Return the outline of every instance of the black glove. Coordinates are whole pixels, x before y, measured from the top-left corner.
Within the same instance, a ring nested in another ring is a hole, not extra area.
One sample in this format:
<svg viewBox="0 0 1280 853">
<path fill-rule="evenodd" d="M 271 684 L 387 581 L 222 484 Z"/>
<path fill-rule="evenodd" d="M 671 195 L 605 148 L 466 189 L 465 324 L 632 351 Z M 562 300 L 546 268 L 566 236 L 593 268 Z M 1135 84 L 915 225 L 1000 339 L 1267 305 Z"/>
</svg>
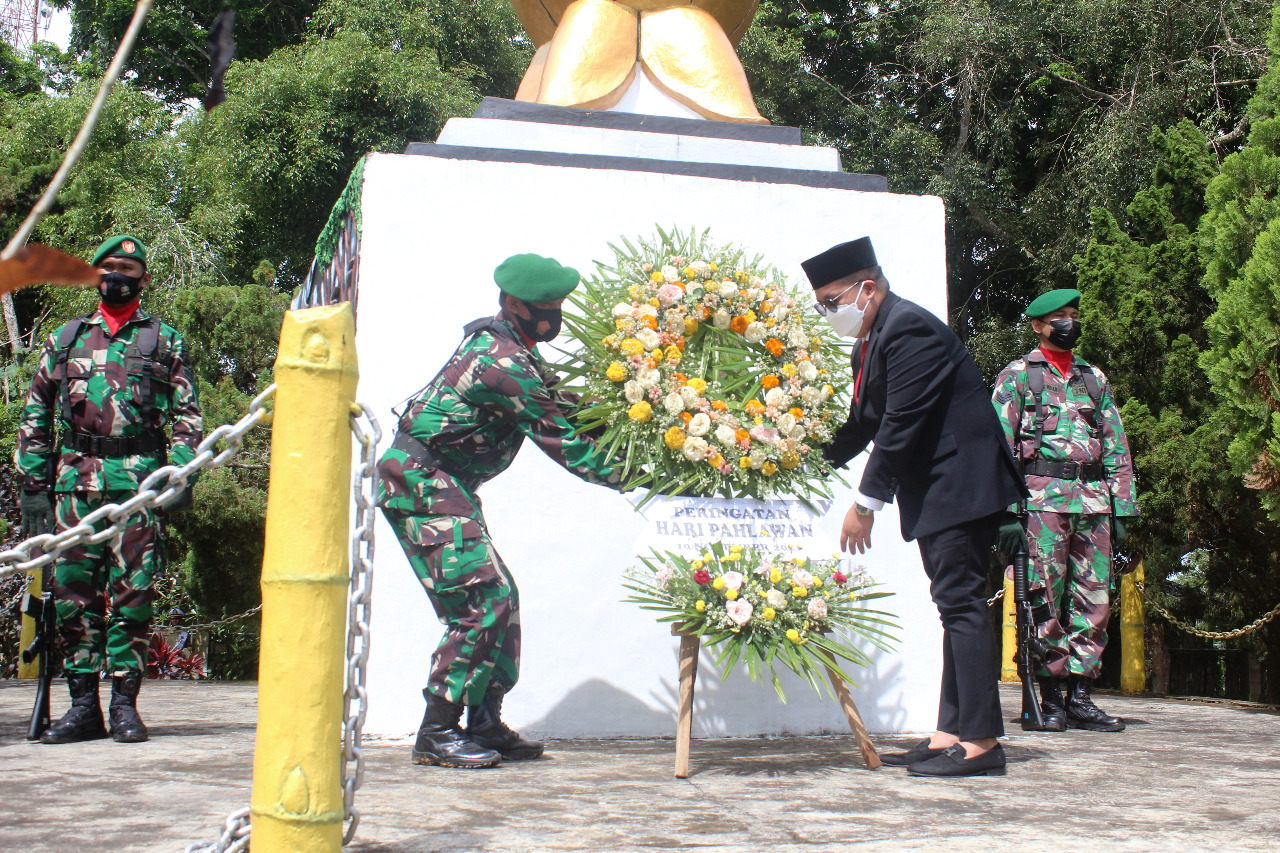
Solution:
<svg viewBox="0 0 1280 853">
<path fill-rule="evenodd" d="M 1125 524 L 1121 517 L 1113 517 L 1112 524 L 1111 542 L 1112 546 L 1120 545 L 1127 540 L 1128 536 Z"/>
<path fill-rule="evenodd" d="M 165 511 L 173 513 L 189 509 L 193 506 L 193 498 L 194 490 L 200 474 L 194 473 L 188 479 L 186 488 L 173 499 L 170 503 L 165 506 Z"/>
<path fill-rule="evenodd" d="M 55 524 L 55 514 L 50 492 L 43 490 L 24 490 L 20 500 L 21 520 L 21 536 L 25 539 L 33 536 L 52 532 Z"/>
<path fill-rule="evenodd" d="M 999 527 L 997 539 L 998 552 L 1003 556 L 1011 558 L 1014 554 L 1029 547 L 1026 531 L 1021 522 L 1016 516 L 1009 516 Z"/>
</svg>

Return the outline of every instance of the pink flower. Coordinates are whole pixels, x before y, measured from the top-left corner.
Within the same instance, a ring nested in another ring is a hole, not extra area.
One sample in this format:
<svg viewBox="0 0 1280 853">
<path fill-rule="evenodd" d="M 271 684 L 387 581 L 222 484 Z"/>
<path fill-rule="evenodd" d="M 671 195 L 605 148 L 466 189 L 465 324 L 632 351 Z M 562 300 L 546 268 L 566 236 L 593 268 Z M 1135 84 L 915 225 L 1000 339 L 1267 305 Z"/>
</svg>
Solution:
<svg viewBox="0 0 1280 853">
<path fill-rule="evenodd" d="M 762 426 L 756 426 L 749 431 L 751 436 L 760 442 L 772 445 L 777 443 L 780 436 L 779 431 L 775 428 L 769 428 Z"/>
<path fill-rule="evenodd" d="M 738 599 L 727 603 L 726 608 L 727 614 L 732 621 L 738 625 L 744 625 L 750 620 L 753 614 L 753 606 L 748 602 L 742 599 Z"/>
<path fill-rule="evenodd" d="M 740 573 L 736 571 L 730 571 L 723 574 L 723 578 L 726 589 L 736 590 L 740 589 L 745 577 Z"/>
<path fill-rule="evenodd" d="M 828 608 L 826 600 L 822 598 L 814 598 L 810 600 L 807 610 L 810 616 L 815 619 L 821 620 L 825 620 L 828 614 Z"/>
<path fill-rule="evenodd" d="M 756 574 L 762 576 L 768 576 L 773 569 L 773 564 L 770 562 L 764 562 L 753 572 Z"/>
<path fill-rule="evenodd" d="M 668 566 L 663 566 L 656 574 L 655 579 L 659 584 L 665 587 L 675 574 L 672 568 Z"/>
<path fill-rule="evenodd" d="M 733 471 L 732 467 L 727 462 L 723 462 L 718 466 L 717 470 L 723 475 L 730 475 Z"/>
<path fill-rule="evenodd" d="M 813 587 L 814 577 L 809 571 L 802 569 L 796 569 L 791 572 L 792 581 L 797 585 L 807 588 Z"/>
<path fill-rule="evenodd" d="M 683 296 L 683 292 L 680 288 L 673 284 L 664 284 L 658 289 L 657 296 L 660 303 L 664 306 L 669 306 L 680 300 Z"/>
</svg>

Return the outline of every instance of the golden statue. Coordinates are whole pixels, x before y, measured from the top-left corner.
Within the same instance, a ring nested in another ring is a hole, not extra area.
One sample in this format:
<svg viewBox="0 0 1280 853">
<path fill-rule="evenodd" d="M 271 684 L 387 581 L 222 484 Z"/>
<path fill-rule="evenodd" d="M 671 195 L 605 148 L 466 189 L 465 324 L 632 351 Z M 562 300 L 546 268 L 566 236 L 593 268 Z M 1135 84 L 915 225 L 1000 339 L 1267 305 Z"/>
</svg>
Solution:
<svg viewBox="0 0 1280 853">
<path fill-rule="evenodd" d="M 639 68 L 666 95 L 704 117 L 715 120 L 769 124 L 756 110 L 747 79 L 734 49 L 754 18 L 759 0 L 512 0 L 516 13 L 538 49 L 516 95 L 517 100 L 604 110 L 616 105 L 630 87 Z"/>
</svg>

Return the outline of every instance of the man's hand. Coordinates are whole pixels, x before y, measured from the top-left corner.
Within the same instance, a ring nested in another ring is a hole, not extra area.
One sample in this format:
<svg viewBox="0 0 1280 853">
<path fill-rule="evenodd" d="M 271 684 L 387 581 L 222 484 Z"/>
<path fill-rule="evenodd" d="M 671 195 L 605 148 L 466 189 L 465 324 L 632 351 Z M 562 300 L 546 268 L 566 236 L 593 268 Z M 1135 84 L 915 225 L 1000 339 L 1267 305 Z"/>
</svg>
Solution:
<svg viewBox="0 0 1280 853">
<path fill-rule="evenodd" d="M 1000 525 L 997 536 L 997 544 L 1000 555 L 1011 558 L 1016 553 L 1021 550 L 1029 548 L 1029 542 L 1026 531 L 1018 517 L 1011 515 Z"/>
<path fill-rule="evenodd" d="M 856 503 L 847 511 L 842 527 L 840 545 L 843 551 L 850 553 L 864 553 L 870 549 L 871 545 L 870 536 L 874 521 L 874 513 L 863 515 L 857 512 L 858 507 Z"/>
<path fill-rule="evenodd" d="M 49 492 L 44 490 L 25 490 L 20 500 L 21 520 L 21 536 L 25 539 L 33 536 L 53 532 L 55 520 L 53 504 Z"/>
</svg>

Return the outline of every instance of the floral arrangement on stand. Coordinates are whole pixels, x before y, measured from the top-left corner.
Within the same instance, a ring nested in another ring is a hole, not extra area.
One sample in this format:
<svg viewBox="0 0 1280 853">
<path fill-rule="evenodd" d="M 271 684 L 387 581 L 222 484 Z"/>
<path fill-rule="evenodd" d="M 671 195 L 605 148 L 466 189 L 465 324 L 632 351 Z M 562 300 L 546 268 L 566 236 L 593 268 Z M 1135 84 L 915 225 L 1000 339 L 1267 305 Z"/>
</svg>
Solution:
<svg viewBox="0 0 1280 853">
<path fill-rule="evenodd" d="M 776 495 L 831 497 L 825 483 L 835 474 L 820 452 L 848 411 L 831 375 L 847 357 L 807 299 L 799 298 L 775 269 L 729 245 L 717 247 L 705 232 L 657 229 L 656 239 L 622 240 L 613 265 L 597 263 L 598 273 L 570 297 L 578 313 L 567 313 L 564 322 L 580 346 L 558 368 L 582 388 L 585 403 L 576 414 L 579 430 L 598 434 L 601 447 L 625 460 L 624 481 L 628 488 L 646 487 L 654 494 L 766 498 Z"/>
<path fill-rule="evenodd" d="M 819 560 L 790 556 L 785 548 L 764 550 L 749 546 L 712 543 L 695 559 L 668 552 L 641 559 L 642 566 L 631 569 L 626 586 L 632 593 L 625 600 L 665 614 L 658 621 L 679 623 L 685 632 L 698 635 L 706 644 L 720 646 L 716 663 L 725 677 L 740 660 L 753 680 L 759 680 L 767 669 L 778 695 L 786 701 L 774 664 L 780 662 L 822 693 L 827 666 L 853 684 L 838 662 L 842 659 L 859 666 L 867 666 L 871 660 L 849 640 L 859 636 L 884 651 L 895 639 L 891 630 L 898 627 L 891 613 L 866 608 L 864 603 L 893 594 L 874 590 L 877 585 L 861 566 L 845 575 L 839 559 Z"/>
</svg>

